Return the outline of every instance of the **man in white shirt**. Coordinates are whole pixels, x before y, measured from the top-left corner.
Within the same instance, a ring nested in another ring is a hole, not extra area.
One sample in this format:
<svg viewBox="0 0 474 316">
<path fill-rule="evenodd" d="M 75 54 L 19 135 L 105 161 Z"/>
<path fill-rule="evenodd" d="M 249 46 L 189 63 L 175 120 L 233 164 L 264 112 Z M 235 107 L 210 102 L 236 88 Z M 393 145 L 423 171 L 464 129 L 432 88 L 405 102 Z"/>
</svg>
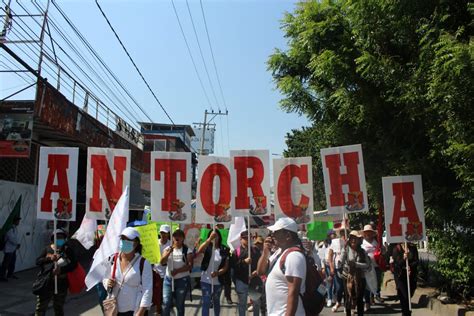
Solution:
<svg viewBox="0 0 474 316">
<path fill-rule="evenodd" d="M 363 232 L 364 238 L 361 247 L 365 250 L 372 262 L 372 265 L 375 269 L 376 274 L 377 278 L 377 293 L 372 294 L 367 288 L 365 294 L 365 308 L 367 311 L 370 307 L 371 301 L 371 297 L 375 294 L 375 298 L 380 302 L 384 302 L 380 295 L 380 288 L 381 282 L 382 272 L 379 267 L 375 260 L 374 255 L 375 251 L 379 248 L 378 242 L 377 242 L 375 237 L 377 232 L 373 229 L 372 225 L 369 224 L 364 226 Z"/>
<path fill-rule="evenodd" d="M 257 270 L 260 275 L 268 273 L 266 284 L 267 311 L 269 316 L 278 316 L 282 315 L 291 316 L 295 315 L 300 316 L 304 316 L 305 312 L 300 295 L 305 292 L 306 267 L 306 259 L 302 252 L 296 251 L 288 252 L 283 269 L 280 266 L 280 261 L 282 257 L 289 248 L 300 245 L 301 243 L 298 237 L 298 226 L 294 220 L 290 218 L 280 218 L 273 226 L 267 227 L 272 233 L 272 237 L 267 237 L 264 244 L 263 254 L 259 260 Z M 270 256 L 271 250 L 273 246 L 273 242 L 279 248 L 274 254 Z"/>
<path fill-rule="evenodd" d="M 16 259 L 16 250 L 20 247 L 18 230 L 18 226 L 20 222 L 21 218 L 17 216 L 13 221 L 13 225 L 8 231 L 5 236 L 4 258 L 0 270 L 0 282 L 7 282 L 7 278 L 17 279 L 17 277 L 13 275 L 15 269 Z"/>
<path fill-rule="evenodd" d="M 161 314 L 162 306 L 162 301 L 163 281 L 166 271 L 166 266 L 159 264 L 153 264 L 153 303 L 156 307 L 156 312 L 159 316 Z M 171 246 L 170 235 L 170 226 L 165 224 L 160 226 L 159 233 L 159 239 L 160 253 L 163 253 L 167 247 Z"/>
</svg>

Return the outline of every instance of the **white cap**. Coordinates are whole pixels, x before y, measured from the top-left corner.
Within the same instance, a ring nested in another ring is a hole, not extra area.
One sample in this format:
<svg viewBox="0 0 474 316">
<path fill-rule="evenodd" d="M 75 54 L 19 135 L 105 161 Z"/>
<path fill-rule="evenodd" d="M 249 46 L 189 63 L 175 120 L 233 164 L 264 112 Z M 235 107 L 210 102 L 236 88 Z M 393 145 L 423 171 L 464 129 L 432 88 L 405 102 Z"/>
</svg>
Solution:
<svg viewBox="0 0 474 316">
<path fill-rule="evenodd" d="M 370 224 L 366 224 L 368 225 L 365 225 L 363 230 L 364 232 L 369 231 L 375 232 L 377 231 L 373 230 L 372 226 Z"/>
<path fill-rule="evenodd" d="M 284 217 L 277 220 L 274 225 L 268 227 L 269 230 L 273 232 L 276 231 L 283 229 L 297 233 L 298 231 L 298 226 L 296 222 L 292 219 L 287 217 Z"/>
<path fill-rule="evenodd" d="M 126 237 L 130 240 L 134 240 L 135 238 L 139 238 L 140 236 L 139 232 L 134 228 L 132 227 L 127 227 L 122 231 L 121 236 L 125 236 Z"/>
<path fill-rule="evenodd" d="M 165 224 L 164 224 L 160 226 L 159 232 L 170 233 L 170 229 L 171 230 L 169 225 Z"/>
<path fill-rule="evenodd" d="M 53 236 L 58 234 L 62 234 L 66 236 L 68 235 L 66 231 L 65 230 L 61 228 L 57 228 L 56 230 L 52 232 L 52 234 Z"/>
</svg>

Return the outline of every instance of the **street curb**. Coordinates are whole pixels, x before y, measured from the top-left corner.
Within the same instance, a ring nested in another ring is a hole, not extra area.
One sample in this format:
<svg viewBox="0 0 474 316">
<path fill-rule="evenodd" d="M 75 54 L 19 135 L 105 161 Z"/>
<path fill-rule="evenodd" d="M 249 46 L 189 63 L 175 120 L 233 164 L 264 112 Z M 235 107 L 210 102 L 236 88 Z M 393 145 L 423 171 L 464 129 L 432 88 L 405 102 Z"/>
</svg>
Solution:
<svg viewBox="0 0 474 316">
<path fill-rule="evenodd" d="M 427 308 L 431 310 L 434 314 L 433 315 L 445 316 L 449 315 L 466 316 L 474 316 L 474 311 L 471 311 L 467 309 L 467 308 L 460 305 L 454 304 L 444 304 L 435 297 L 430 297 L 429 299 Z"/>
</svg>

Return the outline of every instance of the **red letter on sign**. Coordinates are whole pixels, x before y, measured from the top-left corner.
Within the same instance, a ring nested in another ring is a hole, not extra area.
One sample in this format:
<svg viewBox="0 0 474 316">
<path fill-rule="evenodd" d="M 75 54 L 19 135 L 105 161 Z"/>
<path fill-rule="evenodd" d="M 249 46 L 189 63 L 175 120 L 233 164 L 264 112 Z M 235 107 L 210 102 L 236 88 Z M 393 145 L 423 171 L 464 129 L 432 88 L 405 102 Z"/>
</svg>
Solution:
<svg viewBox="0 0 474 316">
<path fill-rule="evenodd" d="M 235 205 L 236 209 L 250 209 L 250 199 L 248 195 L 248 188 L 250 187 L 254 197 L 263 197 L 264 195 L 262 184 L 264 177 L 264 167 L 262 161 L 256 157 L 234 157 L 234 168 L 236 171 L 237 194 L 235 198 Z M 247 178 L 247 169 L 253 169 L 253 174 L 251 178 Z M 262 206 L 264 209 L 267 205 L 266 197 L 262 202 Z"/>
<path fill-rule="evenodd" d="M 402 227 L 400 223 L 401 216 L 408 218 L 407 232 L 412 235 L 416 226 L 417 233 L 421 235 L 422 233 L 422 227 L 420 223 L 417 211 L 413 197 L 414 193 L 414 182 L 407 182 L 405 183 L 393 183 L 392 188 L 395 199 L 394 203 L 393 216 L 392 221 L 390 225 L 390 232 L 391 236 L 402 236 Z M 403 201 L 405 208 L 403 212 L 401 208 L 402 201 Z"/>
<path fill-rule="evenodd" d="M 112 212 L 122 194 L 123 182 L 123 175 L 126 168 L 126 157 L 114 157 L 114 169 L 116 173 L 116 179 L 115 183 L 105 155 L 91 155 L 91 167 L 93 170 L 93 181 L 92 196 L 90 200 L 90 212 L 102 212 L 102 200 L 100 197 L 100 185 L 101 183 Z"/>
<path fill-rule="evenodd" d="M 350 153 L 343 153 L 344 161 L 347 172 L 346 174 L 341 174 L 340 169 L 341 165 L 340 156 L 339 154 L 334 154 L 325 156 L 326 165 L 329 171 L 329 177 L 331 190 L 330 201 L 332 206 L 344 206 L 345 204 L 344 194 L 341 186 L 345 184 L 349 186 L 349 192 L 360 192 L 360 195 L 356 196 L 363 201 L 364 200 L 360 191 L 360 181 L 358 171 L 359 158 L 357 152 L 352 152 Z M 350 205 L 354 204 L 355 195 L 349 194 L 348 201 Z"/>
<path fill-rule="evenodd" d="M 298 205 L 293 204 L 291 194 L 291 183 L 293 178 L 298 178 L 301 184 L 308 184 L 308 165 L 303 165 L 299 167 L 295 165 L 287 165 L 282 171 L 279 177 L 278 182 L 277 190 L 278 198 L 279 203 L 282 210 L 287 216 L 292 217 L 298 217 L 302 216 L 302 209 L 310 203 L 310 198 L 302 194 Z"/>
<path fill-rule="evenodd" d="M 61 155 L 49 154 L 48 157 L 48 167 L 49 171 L 46 185 L 44 194 L 41 200 L 41 211 L 46 212 L 52 212 L 52 204 L 51 195 L 53 191 L 59 193 L 59 199 L 70 199 L 69 185 L 68 184 L 67 170 L 69 167 L 69 155 Z M 65 203 L 67 208 L 68 213 L 72 211 L 72 203 Z M 55 186 L 53 183 L 57 175 L 57 183 Z M 63 203 L 60 201 L 58 201 L 58 208 L 61 208 L 60 203 Z"/>
<path fill-rule="evenodd" d="M 212 216 L 221 216 L 227 210 L 231 200 L 230 177 L 230 173 L 227 167 L 219 163 L 215 163 L 208 166 L 208 168 L 203 172 L 200 184 L 200 195 L 202 206 L 207 213 Z M 214 181 L 214 177 L 219 177 L 220 184 L 219 197 L 218 202 L 214 203 L 213 195 Z"/>
<path fill-rule="evenodd" d="M 162 200 L 162 210 L 171 212 L 172 211 L 177 211 L 178 204 L 172 202 L 176 202 L 177 198 L 177 173 L 180 172 L 180 182 L 186 182 L 187 176 L 186 164 L 186 160 L 182 159 L 155 159 L 155 172 L 154 179 L 157 181 L 161 181 L 161 172 L 164 172 L 164 196 Z"/>
</svg>

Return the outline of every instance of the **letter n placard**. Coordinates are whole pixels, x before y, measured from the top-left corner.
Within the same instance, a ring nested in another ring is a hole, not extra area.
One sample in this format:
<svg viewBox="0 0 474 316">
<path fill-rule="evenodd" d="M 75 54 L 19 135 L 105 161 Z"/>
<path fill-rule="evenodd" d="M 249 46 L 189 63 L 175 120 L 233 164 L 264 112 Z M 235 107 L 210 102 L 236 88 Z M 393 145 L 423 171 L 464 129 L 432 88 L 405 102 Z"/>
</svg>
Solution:
<svg viewBox="0 0 474 316">
<path fill-rule="evenodd" d="M 87 175 L 86 196 L 86 216 L 93 219 L 104 220 L 109 219 L 126 186 L 130 185 L 131 159 L 131 151 L 124 149 L 88 147 Z"/>
<path fill-rule="evenodd" d="M 382 178 L 384 203 L 385 222 L 387 234 L 387 243 L 414 242 L 426 239 L 424 209 L 422 182 L 421 175 L 412 175 L 410 176 L 404 176 L 386 177 Z"/>
</svg>

